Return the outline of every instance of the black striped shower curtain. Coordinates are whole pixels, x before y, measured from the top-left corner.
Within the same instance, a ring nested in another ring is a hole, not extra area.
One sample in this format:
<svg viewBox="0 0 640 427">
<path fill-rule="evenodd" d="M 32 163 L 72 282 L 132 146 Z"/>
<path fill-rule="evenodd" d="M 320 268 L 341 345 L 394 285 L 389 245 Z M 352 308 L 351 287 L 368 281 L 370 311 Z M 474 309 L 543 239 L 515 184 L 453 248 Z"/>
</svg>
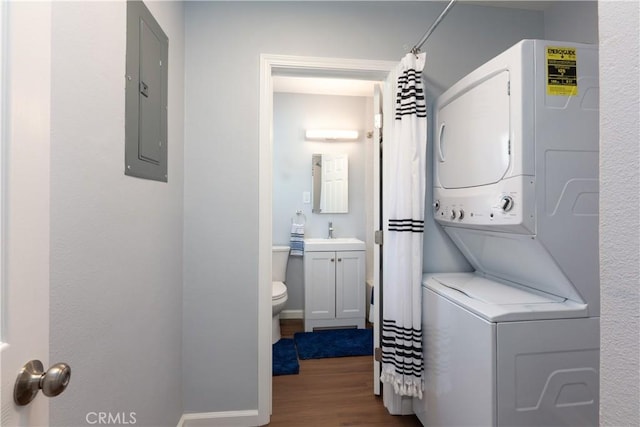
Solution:
<svg viewBox="0 0 640 427">
<path fill-rule="evenodd" d="M 391 141 L 385 141 L 385 158 L 389 172 L 386 179 L 392 180 L 388 186 L 388 220 L 385 226 L 385 256 L 383 260 L 383 307 L 381 345 L 382 351 L 382 382 L 392 384 L 396 393 L 402 396 L 412 396 L 421 398 L 424 387 L 423 370 L 421 317 L 421 288 L 426 172 L 426 135 L 427 127 L 426 104 L 422 74 L 425 62 L 425 54 L 408 53 L 398 65 L 395 116 Z"/>
</svg>

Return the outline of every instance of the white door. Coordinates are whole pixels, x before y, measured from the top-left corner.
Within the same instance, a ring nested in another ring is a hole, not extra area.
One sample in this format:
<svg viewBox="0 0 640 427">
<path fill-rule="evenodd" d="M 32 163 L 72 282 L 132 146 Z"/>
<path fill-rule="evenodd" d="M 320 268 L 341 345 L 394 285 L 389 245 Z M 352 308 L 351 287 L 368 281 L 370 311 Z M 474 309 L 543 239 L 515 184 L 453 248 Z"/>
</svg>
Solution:
<svg viewBox="0 0 640 427">
<path fill-rule="evenodd" d="M 388 173 L 383 160 L 385 156 L 385 140 L 391 140 L 394 118 L 395 90 L 397 75 L 392 69 L 388 75 L 383 85 L 376 85 L 374 92 L 374 140 L 379 142 L 379 146 L 374 149 L 373 173 L 374 191 L 373 197 L 374 211 L 374 219 L 373 224 L 374 230 L 384 230 L 387 216 L 385 212 L 385 183 L 390 181 L 386 178 Z M 374 328 L 374 352 L 380 354 L 380 344 L 382 313 L 382 260 L 384 256 L 384 245 L 374 251 L 373 262 L 374 298 L 373 310 Z M 381 364 L 375 356 L 373 364 L 374 394 L 381 395 L 381 385 L 380 380 Z"/>
<path fill-rule="evenodd" d="M 374 143 L 373 154 L 373 232 L 381 231 L 381 200 L 382 196 L 381 189 L 381 177 L 382 143 L 383 94 L 381 85 L 374 86 L 373 108 L 374 118 L 374 128 L 373 139 Z M 374 243 L 373 260 L 373 319 L 374 323 L 373 334 L 373 343 L 374 349 L 380 349 L 380 335 L 381 303 L 382 299 L 381 286 L 381 247 Z M 381 389 L 380 379 L 381 367 L 381 363 L 374 356 L 373 365 L 373 382 L 375 395 L 380 395 Z"/>
<path fill-rule="evenodd" d="M 1 53 L 2 69 L 1 73 L 3 108 L 0 115 L 0 128 L 2 139 L 1 177 L 2 181 L 2 204 L 0 212 L 2 216 L 1 313 L 0 379 L 1 383 L 2 427 L 49 425 L 49 400 L 40 392 L 29 405 L 15 406 L 13 399 L 14 384 L 19 371 L 25 363 L 33 359 L 41 360 L 46 370 L 49 366 L 49 183 L 50 133 L 51 4 L 47 2 L 2 2 L 1 23 L 3 40 Z"/>
</svg>

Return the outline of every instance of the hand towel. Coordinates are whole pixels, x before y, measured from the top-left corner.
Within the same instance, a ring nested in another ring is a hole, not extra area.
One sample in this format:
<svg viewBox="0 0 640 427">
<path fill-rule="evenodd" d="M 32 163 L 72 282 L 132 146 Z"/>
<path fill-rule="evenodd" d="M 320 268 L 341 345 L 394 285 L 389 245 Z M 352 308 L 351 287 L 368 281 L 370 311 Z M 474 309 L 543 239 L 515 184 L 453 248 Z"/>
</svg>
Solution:
<svg viewBox="0 0 640 427">
<path fill-rule="evenodd" d="M 304 256 L 304 224 L 292 223 L 291 229 L 291 233 L 290 242 L 291 249 L 290 256 Z"/>
</svg>

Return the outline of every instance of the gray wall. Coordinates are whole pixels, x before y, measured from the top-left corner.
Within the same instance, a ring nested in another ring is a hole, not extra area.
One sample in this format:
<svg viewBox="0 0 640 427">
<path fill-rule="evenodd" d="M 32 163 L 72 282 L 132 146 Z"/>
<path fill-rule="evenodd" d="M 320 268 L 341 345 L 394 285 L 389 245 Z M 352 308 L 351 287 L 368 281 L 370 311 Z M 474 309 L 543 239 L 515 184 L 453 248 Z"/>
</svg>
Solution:
<svg viewBox="0 0 640 427">
<path fill-rule="evenodd" d="M 259 53 L 389 60 L 399 60 L 419 38 L 443 8 L 441 2 L 194 2 L 185 4 L 186 51 L 185 192 L 185 249 L 183 351 L 185 411 L 190 412 L 224 411 L 257 408 L 257 378 L 258 188 L 258 129 Z M 458 4 L 424 47 L 428 54 L 426 70 L 430 94 L 438 93 L 481 64 L 523 38 L 542 38 L 544 27 L 542 13 L 512 9 L 502 9 Z M 425 257 L 429 263 L 441 256 L 427 245 Z M 444 259 L 452 267 L 460 264 L 453 254 Z M 434 237 L 436 247 L 441 247 L 440 237 Z"/>
<path fill-rule="evenodd" d="M 169 38 L 169 53 L 168 184 L 124 176 L 124 141 L 126 2 L 54 2 L 52 6 L 51 204 L 50 361 L 67 361 L 74 371 L 69 388 L 51 403 L 51 426 L 86 426 L 88 412 L 135 413 L 136 426 L 175 426 L 182 413 L 181 372 L 183 181 L 184 89 L 184 55 L 183 8 L 180 2 L 151 2 L 148 6 Z"/>
<path fill-rule="evenodd" d="M 291 222 L 297 210 L 302 210 L 306 216 L 305 237 L 327 237 L 329 220 L 333 223 L 335 237 L 355 237 L 365 241 L 365 145 L 373 142 L 365 138 L 366 130 L 370 130 L 367 117 L 367 105 L 373 102 L 372 98 L 365 97 L 274 93 L 273 115 L 273 245 L 289 245 Z M 312 214 L 311 204 L 303 204 L 303 191 L 311 191 L 311 158 L 313 153 L 346 153 L 349 157 L 349 214 Z M 288 299 L 285 310 L 303 310 L 303 273 L 301 257 L 290 257 L 286 282 L 288 294 Z M 359 140 L 352 142 L 305 141 L 305 129 L 328 129 L 326 128 L 359 130 Z"/>
<path fill-rule="evenodd" d="M 545 29 L 545 38 L 549 40 L 568 41 L 572 42 L 598 44 L 598 1 L 592 0 L 590 1 L 557 1 L 544 11 Z"/>
</svg>

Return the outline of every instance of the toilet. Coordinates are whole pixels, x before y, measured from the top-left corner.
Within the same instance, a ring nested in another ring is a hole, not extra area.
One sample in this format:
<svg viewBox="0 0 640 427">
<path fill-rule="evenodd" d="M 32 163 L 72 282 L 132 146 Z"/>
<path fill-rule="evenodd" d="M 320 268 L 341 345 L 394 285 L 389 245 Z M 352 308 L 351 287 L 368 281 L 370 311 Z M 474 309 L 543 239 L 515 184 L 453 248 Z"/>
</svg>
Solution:
<svg viewBox="0 0 640 427">
<path fill-rule="evenodd" d="M 281 339 L 280 326 L 280 313 L 283 309 L 288 298 L 287 293 L 287 289 L 284 283 L 286 276 L 287 266 L 290 248 L 289 246 L 273 246 L 272 249 L 272 345 Z"/>
</svg>

